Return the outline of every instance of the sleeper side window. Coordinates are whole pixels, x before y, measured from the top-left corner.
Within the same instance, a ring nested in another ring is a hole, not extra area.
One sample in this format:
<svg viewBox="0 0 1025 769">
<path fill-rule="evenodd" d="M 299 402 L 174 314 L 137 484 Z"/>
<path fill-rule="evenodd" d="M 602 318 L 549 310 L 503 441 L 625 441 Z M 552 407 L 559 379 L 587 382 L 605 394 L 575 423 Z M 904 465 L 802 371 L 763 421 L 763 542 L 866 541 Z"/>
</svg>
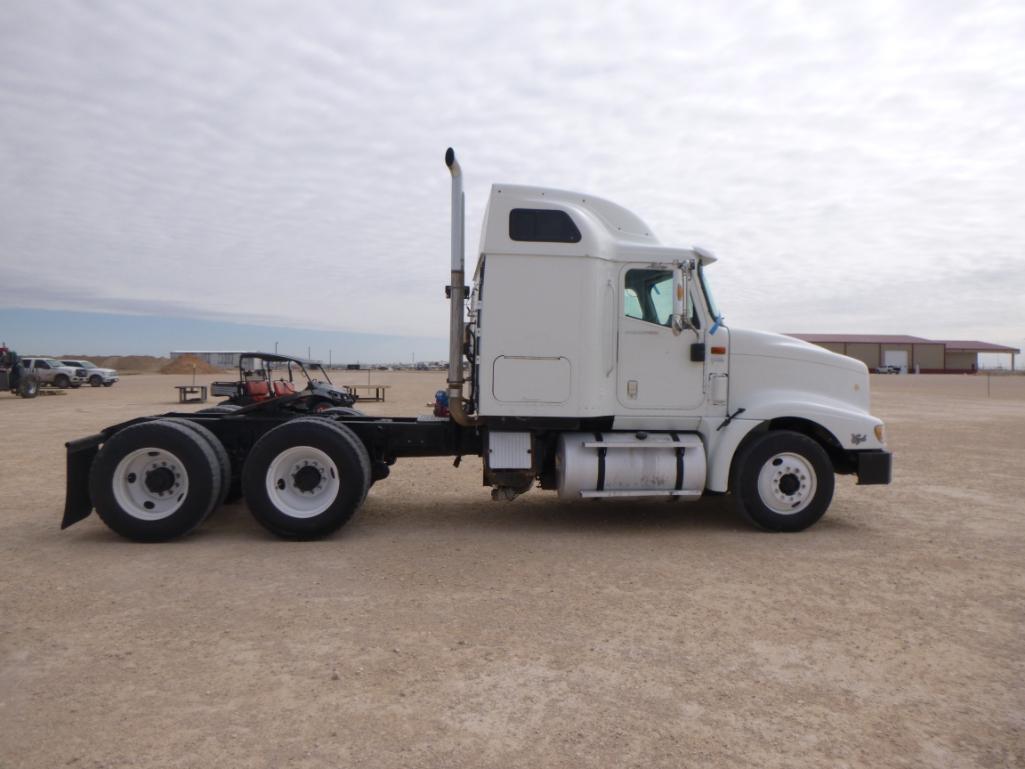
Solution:
<svg viewBox="0 0 1025 769">
<path fill-rule="evenodd" d="M 543 209 L 525 209 L 519 208 L 510 210 L 509 223 L 509 235 L 511 240 L 529 242 L 578 243 L 581 239 L 581 233 L 567 212 L 561 210 Z"/>
</svg>

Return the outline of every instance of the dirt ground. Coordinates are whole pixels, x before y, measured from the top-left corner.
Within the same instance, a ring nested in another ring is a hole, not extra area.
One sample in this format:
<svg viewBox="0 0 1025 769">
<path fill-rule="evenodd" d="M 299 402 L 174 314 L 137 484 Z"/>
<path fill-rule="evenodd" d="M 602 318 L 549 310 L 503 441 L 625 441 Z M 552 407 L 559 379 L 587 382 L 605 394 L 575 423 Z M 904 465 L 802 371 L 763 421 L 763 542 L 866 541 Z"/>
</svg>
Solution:
<svg viewBox="0 0 1025 769">
<path fill-rule="evenodd" d="M 173 376 L 139 375 L 108 389 L 85 389 L 26 401 L 0 394 L 0 767 L 719 767 L 1025 767 L 1025 376 L 985 377 L 873 377 L 874 412 L 886 420 L 896 459 L 893 485 L 863 488 L 842 477 L 828 516 L 804 534 L 772 535 L 747 529 L 719 498 L 679 504 L 560 503 L 550 492 L 533 491 L 511 503 L 491 502 L 476 460 L 404 460 L 371 492 L 364 509 L 332 539 L 313 543 L 279 542 L 251 520 L 243 502 L 223 508 L 193 536 L 170 544 L 140 545 L 118 539 L 94 516 L 61 533 L 65 441 L 129 417 L 173 409 Z M 373 373 L 373 381 L 391 383 L 388 403 L 367 406 L 369 413 L 423 414 L 443 374 Z"/>
</svg>

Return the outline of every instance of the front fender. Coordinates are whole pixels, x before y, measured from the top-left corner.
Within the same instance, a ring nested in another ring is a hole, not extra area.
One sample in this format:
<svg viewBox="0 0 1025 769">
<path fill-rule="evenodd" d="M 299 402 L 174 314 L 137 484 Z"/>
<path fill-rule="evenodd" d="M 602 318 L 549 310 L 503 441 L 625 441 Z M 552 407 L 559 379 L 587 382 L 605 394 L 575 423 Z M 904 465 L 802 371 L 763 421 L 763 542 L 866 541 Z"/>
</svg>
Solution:
<svg viewBox="0 0 1025 769">
<path fill-rule="evenodd" d="M 875 427 L 883 424 L 881 420 L 862 410 L 842 402 L 824 398 L 811 399 L 789 396 L 766 399 L 747 407 L 744 418 L 765 421 L 782 418 L 799 418 L 815 423 L 830 433 L 841 447 L 848 450 L 868 450 L 885 448 L 884 444 L 875 436 Z"/>
<path fill-rule="evenodd" d="M 750 432 L 763 424 L 762 420 L 743 419 L 735 418 L 723 427 L 724 417 L 709 419 L 703 419 L 699 429 L 708 447 L 706 487 L 709 491 L 720 492 L 728 492 L 729 478 L 732 461 L 737 449 Z"/>
<path fill-rule="evenodd" d="M 860 451 L 885 449 L 885 445 L 876 438 L 874 428 L 883 423 L 872 415 L 842 403 L 825 400 L 814 401 L 778 398 L 744 408 L 743 416 L 734 419 L 724 426 L 722 417 L 703 419 L 700 430 L 708 447 L 708 471 L 706 486 L 710 491 L 724 492 L 728 490 L 730 470 L 737 450 L 746 437 L 758 427 L 775 419 L 798 418 L 815 424 L 828 432 L 843 449 Z"/>
</svg>

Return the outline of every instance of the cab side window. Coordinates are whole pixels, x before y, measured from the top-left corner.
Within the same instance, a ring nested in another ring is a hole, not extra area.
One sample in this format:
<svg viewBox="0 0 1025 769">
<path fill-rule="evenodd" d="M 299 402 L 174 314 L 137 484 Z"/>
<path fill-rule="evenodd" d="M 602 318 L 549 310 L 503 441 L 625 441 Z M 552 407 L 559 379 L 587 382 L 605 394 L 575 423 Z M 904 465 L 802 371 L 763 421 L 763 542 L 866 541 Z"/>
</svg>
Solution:
<svg viewBox="0 0 1025 769">
<path fill-rule="evenodd" d="M 624 291 L 624 314 L 629 317 L 662 326 L 669 326 L 671 322 L 673 301 L 672 296 L 672 271 L 661 269 L 631 269 L 626 272 Z M 696 309 L 693 309 L 691 321 L 695 328 L 699 327 Z"/>
</svg>

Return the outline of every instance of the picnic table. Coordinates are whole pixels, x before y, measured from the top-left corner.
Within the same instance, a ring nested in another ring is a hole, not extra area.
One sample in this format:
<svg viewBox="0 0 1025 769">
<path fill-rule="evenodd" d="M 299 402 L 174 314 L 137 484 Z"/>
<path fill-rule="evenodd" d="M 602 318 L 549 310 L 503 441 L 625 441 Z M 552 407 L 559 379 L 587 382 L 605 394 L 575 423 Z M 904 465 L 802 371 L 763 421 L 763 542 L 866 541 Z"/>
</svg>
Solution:
<svg viewBox="0 0 1025 769">
<path fill-rule="evenodd" d="M 354 394 L 359 396 L 359 401 L 366 402 L 384 402 L 386 399 L 386 391 L 391 385 L 375 384 L 355 384 L 357 385 L 346 385 Z M 361 394 L 362 391 L 366 392 L 366 395 Z"/>
<path fill-rule="evenodd" d="M 193 403 L 206 402 L 208 395 L 208 385 L 194 385 L 178 385 L 174 386 L 178 391 L 178 403 Z"/>
</svg>

